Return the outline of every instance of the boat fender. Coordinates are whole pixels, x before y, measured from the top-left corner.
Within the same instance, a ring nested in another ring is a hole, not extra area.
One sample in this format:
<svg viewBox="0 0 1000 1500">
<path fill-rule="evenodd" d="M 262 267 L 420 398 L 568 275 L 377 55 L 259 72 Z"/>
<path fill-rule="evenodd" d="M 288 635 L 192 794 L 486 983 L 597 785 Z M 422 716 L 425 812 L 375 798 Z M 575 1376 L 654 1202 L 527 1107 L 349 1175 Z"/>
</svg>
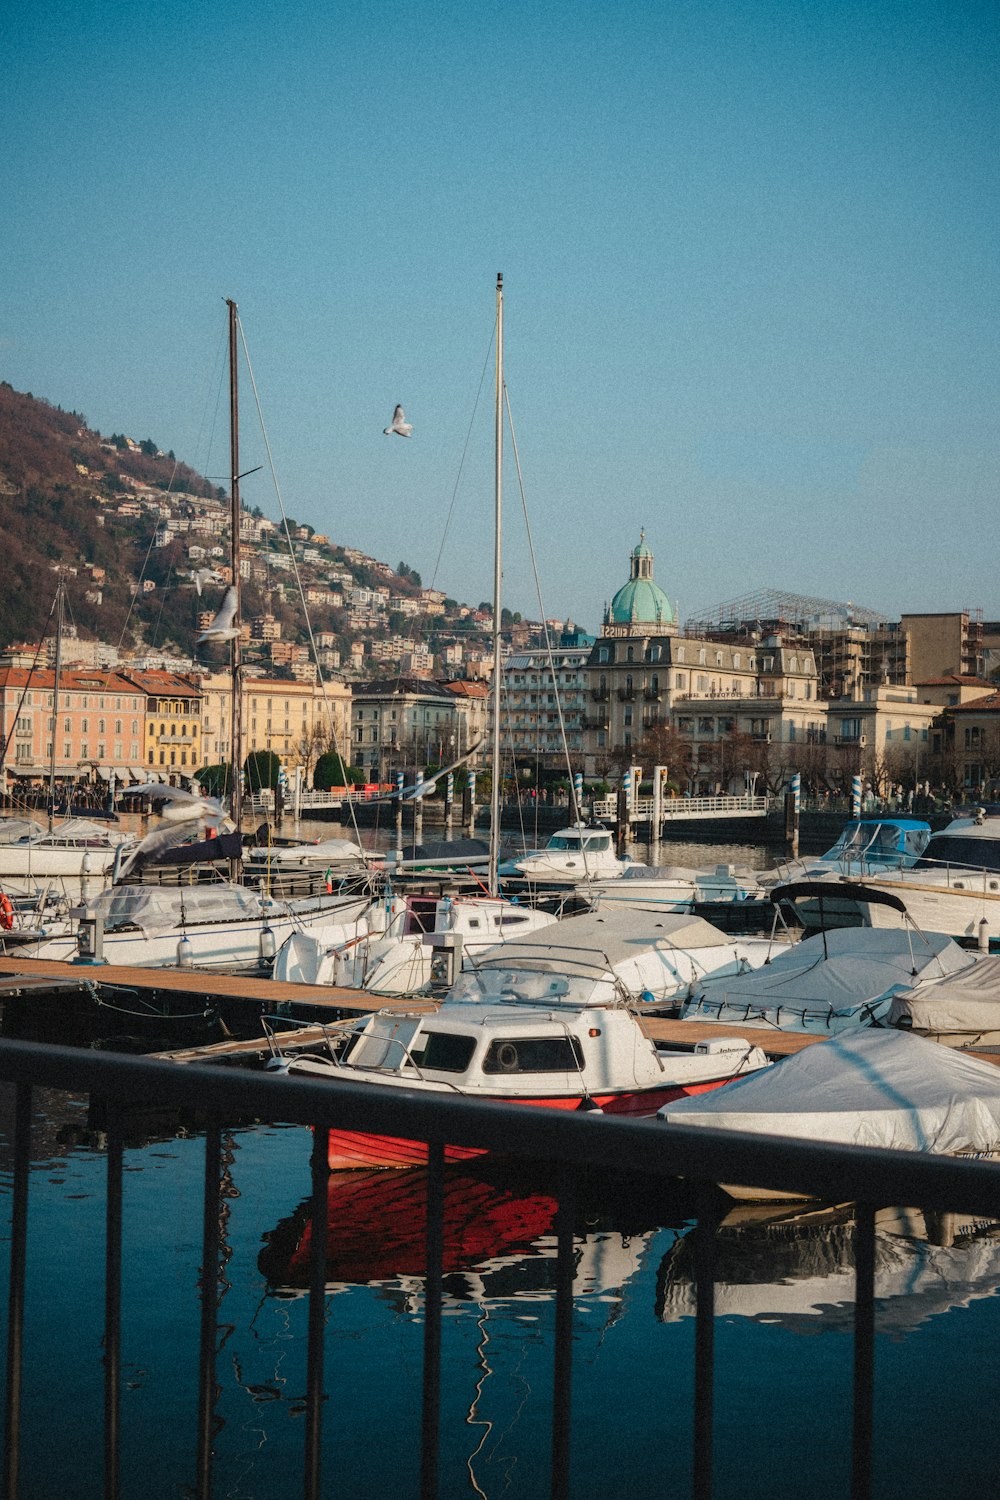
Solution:
<svg viewBox="0 0 1000 1500">
<path fill-rule="evenodd" d="M 8 931 L 12 929 L 14 925 L 14 908 L 9 896 L 5 893 L 0 893 L 0 927 Z"/>
<path fill-rule="evenodd" d="M 601 1106 L 595 1102 L 592 1098 L 587 1097 L 582 1099 L 578 1107 L 578 1112 L 593 1114 L 603 1114 L 604 1112 Z"/>
</svg>

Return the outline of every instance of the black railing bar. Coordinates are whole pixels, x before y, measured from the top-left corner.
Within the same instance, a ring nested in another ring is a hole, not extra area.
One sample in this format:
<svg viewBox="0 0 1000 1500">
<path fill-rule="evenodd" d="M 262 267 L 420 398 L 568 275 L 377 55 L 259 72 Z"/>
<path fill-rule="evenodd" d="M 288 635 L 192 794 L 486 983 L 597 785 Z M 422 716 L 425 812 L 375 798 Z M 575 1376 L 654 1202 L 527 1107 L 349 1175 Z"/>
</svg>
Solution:
<svg viewBox="0 0 1000 1500">
<path fill-rule="evenodd" d="M 798 1140 L 663 1123 L 655 1120 L 613 1118 L 594 1111 L 575 1112 L 469 1099 L 456 1094 L 428 1096 L 418 1090 L 329 1079 L 289 1078 L 272 1074 L 20 1042 L 0 1041 L 0 1079 L 113 1095 L 123 1104 L 131 1100 L 204 1110 L 207 1104 L 219 1114 L 370 1131 L 440 1144 L 453 1143 L 501 1152 L 509 1156 L 565 1160 L 620 1171 L 623 1162 L 647 1176 L 749 1184 L 765 1189 L 785 1189 L 832 1201 L 879 1201 L 1000 1218 L 1000 1162 Z"/>
<path fill-rule="evenodd" d="M 444 1168 L 444 1151 L 439 1143 L 428 1148 L 426 1220 L 426 1253 L 420 1493 L 422 1500 L 437 1500 L 439 1484 L 442 1312 Z"/>
<path fill-rule="evenodd" d="M 327 1132 L 318 1130 L 314 1134 L 311 1161 L 312 1200 L 311 1205 L 312 1232 L 308 1310 L 306 1417 L 304 1476 L 304 1494 L 307 1500 L 318 1500 L 321 1493 L 321 1471 L 326 1287 L 329 1221 L 329 1157 Z"/>
<path fill-rule="evenodd" d="M 32 1089 L 29 1083 L 20 1082 L 16 1090 L 14 1140 L 14 1178 L 13 1182 L 9 1288 L 8 1344 L 6 1364 L 4 1493 L 12 1500 L 16 1500 L 18 1491 L 25 1290 L 32 1106 Z"/>
<path fill-rule="evenodd" d="M 852 1458 L 851 1500 L 870 1500 L 872 1479 L 875 1321 L 874 1312 L 875 1264 L 875 1207 L 858 1203 L 856 1211 L 855 1251 L 855 1305 L 854 1328 Z"/>
<path fill-rule="evenodd" d="M 121 1312 L 123 1229 L 123 1141 L 120 1113 L 115 1105 L 109 1102 L 107 1120 L 105 1277 L 104 1382 L 104 1488 L 106 1500 L 118 1500 L 120 1491 Z"/>
<path fill-rule="evenodd" d="M 696 1299 L 695 1320 L 694 1399 L 692 1482 L 693 1500 L 711 1500 L 713 1477 L 714 1429 L 714 1361 L 715 1277 L 717 1253 L 718 1202 L 713 1199 L 709 1185 L 701 1184 L 696 1197 L 696 1226 L 694 1230 L 694 1272 Z"/>
<path fill-rule="evenodd" d="M 212 1476 L 213 1417 L 216 1389 L 216 1367 L 219 1278 L 221 1185 L 221 1127 L 214 1120 L 205 1128 L 202 1258 L 200 1282 L 201 1312 L 200 1332 L 196 1494 L 199 1500 L 211 1500 Z"/>
<path fill-rule="evenodd" d="M 568 1500 L 570 1492 L 571 1438 L 572 1350 L 575 1264 L 574 1229 L 576 1214 L 576 1183 L 570 1169 L 564 1164 L 557 1174 L 558 1209 L 556 1219 L 557 1250 L 553 1387 L 551 1500 Z"/>
</svg>

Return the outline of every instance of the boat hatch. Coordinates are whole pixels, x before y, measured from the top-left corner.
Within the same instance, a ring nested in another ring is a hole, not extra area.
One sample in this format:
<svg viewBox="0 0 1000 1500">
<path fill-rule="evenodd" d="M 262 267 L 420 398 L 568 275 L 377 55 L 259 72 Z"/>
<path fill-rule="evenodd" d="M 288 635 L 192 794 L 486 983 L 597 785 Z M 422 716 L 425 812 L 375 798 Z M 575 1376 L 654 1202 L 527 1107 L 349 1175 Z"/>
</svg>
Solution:
<svg viewBox="0 0 1000 1500">
<path fill-rule="evenodd" d="M 584 1065 L 582 1050 L 577 1038 L 566 1035 L 537 1038 L 519 1036 L 515 1038 L 498 1038 L 490 1043 L 483 1061 L 482 1070 L 484 1074 L 493 1074 L 569 1072 L 582 1072 Z"/>
<path fill-rule="evenodd" d="M 421 1017 L 409 1015 L 399 1016 L 378 1014 L 373 1016 L 364 1030 L 351 1037 L 343 1056 L 353 1067 L 362 1068 L 399 1067 L 411 1053 L 411 1047 L 420 1029 Z"/>
</svg>

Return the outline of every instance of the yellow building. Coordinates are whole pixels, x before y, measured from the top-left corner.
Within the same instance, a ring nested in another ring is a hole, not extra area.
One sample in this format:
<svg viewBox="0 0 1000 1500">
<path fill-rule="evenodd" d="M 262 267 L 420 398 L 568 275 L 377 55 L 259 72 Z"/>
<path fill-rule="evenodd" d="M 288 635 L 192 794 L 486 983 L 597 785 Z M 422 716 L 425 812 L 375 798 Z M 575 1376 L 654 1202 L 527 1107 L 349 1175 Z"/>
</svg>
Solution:
<svg viewBox="0 0 1000 1500">
<path fill-rule="evenodd" d="M 122 677 L 141 691 L 145 700 L 143 751 L 143 764 L 146 771 L 173 778 L 191 776 L 205 764 L 203 749 L 203 699 L 197 683 L 162 669 L 121 673 Z"/>
<path fill-rule="evenodd" d="M 351 693 L 344 683 L 335 680 L 317 683 L 245 676 L 243 681 L 242 716 L 243 759 L 255 750 L 275 752 L 286 772 L 302 766 L 308 775 L 320 753 L 334 747 L 348 760 L 350 743 Z M 218 764 L 231 760 L 231 684 L 228 674 L 219 673 L 203 676 L 200 686 L 204 702 L 204 764 Z"/>
</svg>

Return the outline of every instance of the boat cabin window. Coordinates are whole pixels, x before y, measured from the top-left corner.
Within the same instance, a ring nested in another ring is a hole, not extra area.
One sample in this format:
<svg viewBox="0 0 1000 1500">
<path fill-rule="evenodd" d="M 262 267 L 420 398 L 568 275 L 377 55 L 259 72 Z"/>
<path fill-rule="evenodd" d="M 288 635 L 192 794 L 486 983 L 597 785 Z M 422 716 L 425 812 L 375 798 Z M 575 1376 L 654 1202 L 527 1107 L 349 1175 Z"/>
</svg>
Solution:
<svg viewBox="0 0 1000 1500">
<path fill-rule="evenodd" d="M 938 835 L 931 839 L 925 851 L 913 867 L 918 870 L 939 868 L 945 865 L 960 869 L 1000 871 L 1000 842 L 992 839 L 967 839 L 960 835 Z"/>
<path fill-rule="evenodd" d="M 410 1056 L 415 1064 L 424 1069 L 429 1070 L 462 1073 L 466 1071 L 476 1047 L 476 1037 L 453 1033 L 423 1030 L 410 1049 Z"/>
<path fill-rule="evenodd" d="M 583 1071 L 583 1056 L 578 1039 L 567 1036 L 540 1038 L 497 1039 L 490 1044 L 483 1062 L 483 1073 L 488 1074 L 534 1073 Z"/>
</svg>

